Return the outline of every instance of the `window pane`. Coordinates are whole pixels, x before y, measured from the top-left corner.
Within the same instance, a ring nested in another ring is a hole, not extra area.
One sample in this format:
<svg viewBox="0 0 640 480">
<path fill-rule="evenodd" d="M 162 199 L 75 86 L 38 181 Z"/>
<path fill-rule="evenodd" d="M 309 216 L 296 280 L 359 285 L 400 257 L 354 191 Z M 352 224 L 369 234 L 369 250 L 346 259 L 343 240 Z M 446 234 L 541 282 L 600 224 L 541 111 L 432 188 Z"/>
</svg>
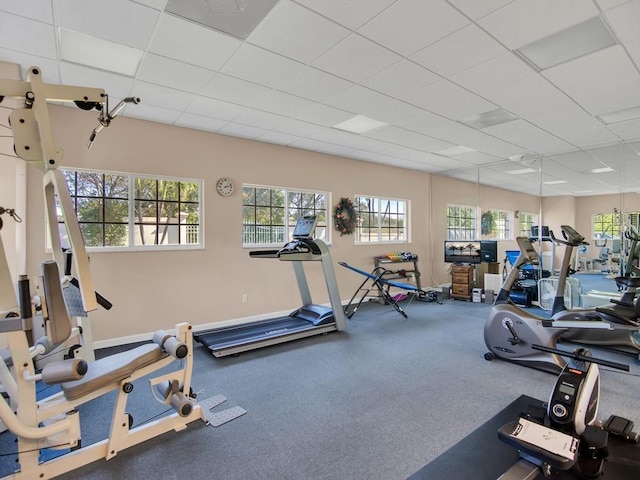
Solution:
<svg viewBox="0 0 640 480">
<path fill-rule="evenodd" d="M 103 217 L 103 203 L 102 199 L 92 198 L 77 198 L 77 216 L 79 222 L 101 222 Z"/>
<path fill-rule="evenodd" d="M 160 223 L 165 223 L 176 224 L 180 223 L 179 220 L 179 215 L 178 204 L 173 202 L 161 202 L 160 206 Z"/>
<path fill-rule="evenodd" d="M 103 176 L 101 173 L 87 172 L 77 172 L 77 196 L 86 196 L 97 197 L 102 196 L 103 188 Z"/>
<path fill-rule="evenodd" d="M 136 201 L 135 206 L 136 222 L 151 223 L 156 223 L 156 212 L 157 206 L 156 202 L 144 201 Z"/>
<path fill-rule="evenodd" d="M 128 179 L 126 176 L 106 174 L 105 177 L 104 189 L 105 193 L 105 197 L 118 198 L 128 198 Z"/>
<path fill-rule="evenodd" d="M 128 222 L 128 200 L 121 200 L 105 199 L 105 222 L 114 222 L 118 223 L 123 222 L 125 223 Z"/>
<path fill-rule="evenodd" d="M 192 182 L 180 182 L 180 200 L 184 202 L 199 202 L 199 184 Z"/>
<path fill-rule="evenodd" d="M 79 224 L 83 239 L 86 247 L 96 247 L 103 246 L 103 225 L 98 223 L 96 224 Z"/>
<path fill-rule="evenodd" d="M 136 199 L 157 199 L 157 183 L 155 179 L 136 178 L 134 186 L 134 194 Z"/>
<path fill-rule="evenodd" d="M 128 245 L 128 232 L 129 228 L 127 224 L 106 224 L 104 228 L 105 228 L 105 246 L 123 247 Z"/>
</svg>

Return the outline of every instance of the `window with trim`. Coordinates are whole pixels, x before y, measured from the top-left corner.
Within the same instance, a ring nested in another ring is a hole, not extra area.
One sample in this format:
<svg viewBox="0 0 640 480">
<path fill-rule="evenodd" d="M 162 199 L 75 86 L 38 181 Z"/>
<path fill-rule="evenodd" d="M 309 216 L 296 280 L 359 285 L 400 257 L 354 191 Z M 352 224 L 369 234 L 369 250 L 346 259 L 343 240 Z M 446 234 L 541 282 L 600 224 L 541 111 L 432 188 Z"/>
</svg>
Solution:
<svg viewBox="0 0 640 480">
<path fill-rule="evenodd" d="M 473 240 L 477 239 L 477 215 L 475 207 L 448 204 L 447 209 L 447 240 Z"/>
<path fill-rule="evenodd" d="M 521 212 L 518 214 L 519 224 L 519 236 L 523 236 L 528 237 L 531 235 L 531 227 L 538 224 L 537 219 L 537 215 L 532 213 Z"/>
<path fill-rule="evenodd" d="M 481 221 L 481 232 L 484 237 L 494 240 L 507 240 L 511 238 L 511 221 L 510 223 L 511 212 L 502 210 L 490 210 L 482 214 Z"/>
<path fill-rule="evenodd" d="M 408 202 L 404 200 L 355 195 L 354 205 L 358 216 L 358 224 L 355 231 L 355 241 L 361 243 L 408 243 Z"/>
<path fill-rule="evenodd" d="M 145 176 L 101 171 L 61 169 L 64 174 L 86 248 L 99 249 L 131 249 L 160 247 L 189 248 L 202 246 L 202 180 Z M 62 217 L 58 215 L 59 226 L 63 243 L 66 233 Z"/>
<path fill-rule="evenodd" d="M 318 223 L 316 228 L 315 237 L 329 242 L 327 227 L 327 203 L 328 193 L 324 192 L 253 185 L 243 185 L 242 192 L 243 211 L 242 224 L 242 242 L 244 247 L 282 245 L 291 239 L 295 225 L 298 219 L 305 216 L 314 215 L 318 217 Z"/>
<path fill-rule="evenodd" d="M 620 217 L 619 213 L 599 213 L 592 216 L 592 237 L 594 240 L 607 239 L 620 238 L 619 225 L 620 227 Z"/>
</svg>

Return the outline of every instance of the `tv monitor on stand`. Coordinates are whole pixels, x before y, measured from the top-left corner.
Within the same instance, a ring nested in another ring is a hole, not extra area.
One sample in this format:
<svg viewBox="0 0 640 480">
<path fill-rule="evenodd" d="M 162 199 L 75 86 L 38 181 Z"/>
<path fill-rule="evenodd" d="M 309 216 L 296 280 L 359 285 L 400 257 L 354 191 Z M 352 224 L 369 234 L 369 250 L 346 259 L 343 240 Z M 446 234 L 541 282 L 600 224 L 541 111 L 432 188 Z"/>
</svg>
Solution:
<svg viewBox="0 0 640 480">
<path fill-rule="evenodd" d="M 448 240 L 444 242 L 444 259 L 445 263 L 472 264 L 478 264 L 482 262 L 481 253 L 481 241 L 456 241 Z"/>
</svg>

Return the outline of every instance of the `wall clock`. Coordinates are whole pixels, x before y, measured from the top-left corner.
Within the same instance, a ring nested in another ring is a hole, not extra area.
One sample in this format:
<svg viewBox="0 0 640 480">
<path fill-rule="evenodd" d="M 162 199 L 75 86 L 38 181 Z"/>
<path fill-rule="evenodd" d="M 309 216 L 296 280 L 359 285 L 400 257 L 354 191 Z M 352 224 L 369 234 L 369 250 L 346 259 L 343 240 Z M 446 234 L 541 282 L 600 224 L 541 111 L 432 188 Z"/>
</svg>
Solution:
<svg viewBox="0 0 640 480">
<path fill-rule="evenodd" d="M 223 196 L 229 196 L 233 194 L 234 190 L 234 184 L 232 180 L 228 178 L 220 178 L 216 184 L 216 188 L 218 193 Z"/>
</svg>

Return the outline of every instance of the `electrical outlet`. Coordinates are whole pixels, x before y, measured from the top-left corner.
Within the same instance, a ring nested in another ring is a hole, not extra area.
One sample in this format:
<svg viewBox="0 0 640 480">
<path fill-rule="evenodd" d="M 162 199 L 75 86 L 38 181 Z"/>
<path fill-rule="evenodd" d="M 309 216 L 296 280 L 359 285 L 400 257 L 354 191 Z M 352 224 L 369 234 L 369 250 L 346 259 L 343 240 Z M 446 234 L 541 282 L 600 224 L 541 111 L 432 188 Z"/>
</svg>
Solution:
<svg viewBox="0 0 640 480">
<path fill-rule="evenodd" d="M 248 299 L 248 295 L 246 293 L 242 295 L 242 303 L 247 303 Z"/>
</svg>

